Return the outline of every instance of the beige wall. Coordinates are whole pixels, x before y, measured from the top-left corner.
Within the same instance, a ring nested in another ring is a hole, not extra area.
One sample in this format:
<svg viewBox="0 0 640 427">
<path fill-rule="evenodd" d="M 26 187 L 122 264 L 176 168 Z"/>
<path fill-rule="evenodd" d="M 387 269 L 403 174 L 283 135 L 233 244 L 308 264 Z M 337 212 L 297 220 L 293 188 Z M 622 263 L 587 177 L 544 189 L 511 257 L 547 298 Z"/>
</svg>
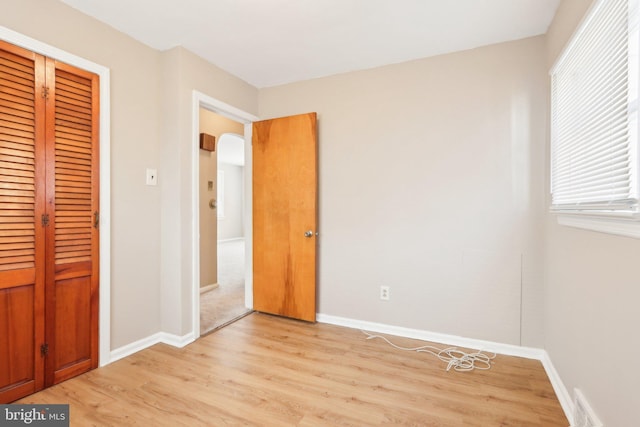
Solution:
<svg viewBox="0 0 640 427">
<path fill-rule="evenodd" d="M 554 215 L 548 215 L 547 223 L 545 307 L 545 347 L 561 377 L 570 392 L 576 387 L 581 389 L 605 426 L 629 427 L 638 425 L 638 408 L 640 404 L 640 372 L 630 362 L 640 351 L 640 341 L 637 328 L 640 323 L 640 275 L 638 267 L 640 263 L 640 240 L 559 226 Z M 553 63 L 588 8 L 592 0 L 563 0 L 547 35 L 549 66 Z"/>
<path fill-rule="evenodd" d="M 56 1 L 2 0 L 1 25 L 111 69 L 112 309 L 111 315 L 112 349 L 162 331 L 182 335 L 190 332 L 192 316 L 192 199 L 195 189 L 192 180 L 192 93 L 194 89 L 249 113 L 267 118 L 310 111 L 319 112 L 320 140 L 320 214 L 319 305 L 320 313 L 530 346 L 544 346 L 568 388 L 581 387 L 606 425 L 629 426 L 634 422 L 640 381 L 638 371 L 619 362 L 617 350 L 631 356 L 640 350 L 635 328 L 640 322 L 637 262 L 640 257 L 640 241 L 563 227 L 547 212 L 548 69 L 592 1 L 588 0 L 563 0 L 547 36 L 518 41 L 396 65 L 261 90 L 256 89 L 180 47 L 160 53 Z M 158 167 L 159 185 L 151 188 L 143 183 L 147 167 Z M 378 297 L 379 285 L 391 286 L 391 300 L 383 303 Z"/>
<path fill-rule="evenodd" d="M 319 311 L 324 314 L 508 343 L 542 346 L 542 238 L 544 210 L 544 147 L 547 111 L 547 81 L 544 37 L 538 37 L 448 55 L 260 90 L 260 116 L 264 118 L 316 111 L 319 118 L 320 235 L 319 276 Z M 379 286 L 390 286 L 390 301 L 379 300 Z"/>
<path fill-rule="evenodd" d="M 2 0 L 0 25 L 32 38 L 109 68 L 111 79 L 111 347 L 115 349 L 162 331 L 182 335 L 191 330 L 191 306 L 192 285 L 191 264 L 191 199 L 193 188 L 191 181 L 191 93 L 195 89 L 251 113 L 257 112 L 257 90 L 249 85 L 180 48 L 160 53 L 101 23 L 57 1 L 27 0 Z M 155 187 L 145 185 L 145 168 L 158 168 L 159 185 Z"/>
<path fill-rule="evenodd" d="M 218 169 L 217 158 L 217 146 L 215 151 L 211 152 L 204 150 L 199 150 L 199 171 L 200 179 L 199 183 L 200 215 L 200 287 L 217 283 L 217 252 L 218 226 L 217 211 L 209 208 L 209 200 L 218 198 L 217 191 L 217 173 Z M 216 146 L 222 133 L 232 133 L 242 135 L 244 131 L 243 125 L 213 112 L 200 108 L 200 131 L 216 137 Z M 209 180 L 213 185 L 212 190 L 207 189 Z"/>
<path fill-rule="evenodd" d="M 257 114 L 258 90 L 181 47 L 177 47 L 162 53 L 163 87 L 162 101 L 163 106 L 160 168 L 170 181 L 170 185 L 161 188 L 161 320 L 161 330 L 176 335 L 183 336 L 192 332 L 193 308 L 193 237 L 192 220 L 194 216 L 192 201 L 197 188 L 192 181 L 192 156 L 194 140 L 192 111 L 194 90 L 228 104 L 249 114 Z"/>
<path fill-rule="evenodd" d="M 160 310 L 159 275 L 160 219 L 158 213 L 160 206 L 160 187 L 145 186 L 145 168 L 158 167 L 159 113 L 158 103 L 160 54 L 103 24 L 91 19 L 56 1 L 22 0 L 2 0 L 0 24 L 25 35 L 110 68 L 111 74 L 111 150 L 112 162 L 111 185 L 112 194 L 111 215 L 111 267 L 112 349 L 153 334 L 159 330 Z M 164 178 L 160 170 L 160 182 Z"/>
</svg>

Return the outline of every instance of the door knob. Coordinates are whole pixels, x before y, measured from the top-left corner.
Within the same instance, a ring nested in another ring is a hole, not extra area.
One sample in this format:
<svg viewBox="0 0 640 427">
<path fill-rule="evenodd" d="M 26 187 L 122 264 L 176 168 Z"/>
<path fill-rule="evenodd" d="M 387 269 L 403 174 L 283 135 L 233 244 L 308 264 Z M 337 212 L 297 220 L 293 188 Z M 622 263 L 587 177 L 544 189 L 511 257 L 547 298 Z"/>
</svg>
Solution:
<svg viewBox="0 0 640 427">
<path fill-rule="evenodd" d="M 307 238 L 311 238 L 313 235 L 314 234 L 312 230 L 307 230 L 304 234 L 305 237 Z"/>
</svg>

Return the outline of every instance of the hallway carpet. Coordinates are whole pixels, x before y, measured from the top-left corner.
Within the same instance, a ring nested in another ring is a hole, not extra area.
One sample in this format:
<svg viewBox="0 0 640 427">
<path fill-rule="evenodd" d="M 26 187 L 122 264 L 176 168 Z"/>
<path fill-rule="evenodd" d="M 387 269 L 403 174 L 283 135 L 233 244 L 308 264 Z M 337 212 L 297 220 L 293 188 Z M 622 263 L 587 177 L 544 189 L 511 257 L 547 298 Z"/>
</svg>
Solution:
<svg viewBox="0 0 640 427">
<path fill-rule="evenodd" d="M 245 244 L 243 239 L 218 243 L 218 279 L 219 287 L 204 293 L 200 295 L 200 323 L 201 335 L 209 332 L 249 312 L 245 306 L 244 277 Z"/>
</svg>

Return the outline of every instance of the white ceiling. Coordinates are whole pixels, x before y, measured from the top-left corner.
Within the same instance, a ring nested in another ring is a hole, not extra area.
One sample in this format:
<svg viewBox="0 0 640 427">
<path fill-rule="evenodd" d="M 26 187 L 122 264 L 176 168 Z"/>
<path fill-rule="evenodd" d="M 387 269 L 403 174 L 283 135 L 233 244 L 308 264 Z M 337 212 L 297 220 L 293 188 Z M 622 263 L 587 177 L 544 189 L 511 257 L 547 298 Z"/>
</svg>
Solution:
<svg viewBox="0 0 640 427">
<path fill-rule="evenodd" d="M 158 50 L 164 50 L 180 45 L 234 75 L 259 88 L 417 59 L 546 33 L 560 0 L 106 0 L 61 0 L 69 5 L 100 20 Z"/>
</svg>

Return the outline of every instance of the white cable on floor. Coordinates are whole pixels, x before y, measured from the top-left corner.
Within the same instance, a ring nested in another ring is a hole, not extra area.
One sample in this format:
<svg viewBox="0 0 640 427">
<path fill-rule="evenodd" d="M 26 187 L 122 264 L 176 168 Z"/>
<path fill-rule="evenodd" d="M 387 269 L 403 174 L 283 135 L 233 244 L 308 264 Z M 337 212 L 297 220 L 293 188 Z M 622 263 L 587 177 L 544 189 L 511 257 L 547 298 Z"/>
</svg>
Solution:
<svg viewBox="0 0 640 427">
<path fill-rule="evenodd" d="M 394 348 L 405 351 L 425 352 L 434 355 L 442 361 L 447 363 L 446 372 L 452 368 L 456 371 L 471 371 L 475 369 L 482 370 L 487 370 L 491 368 L 492 361 L 496 356 L 495 352 L 491 355 L 486 354 L 481 351 L 470 353 L 466 353 L 457 349 L 456 347 L 451 347 L 443 349 L 428 345 L 412 348 L 401 347 L 393 343 L 385 337 L 380 335 L 374 335 L 362 330 L 363 333 L 367 336 L 366 340 L 379 338 L 385 341 Z"/>
</svg>

